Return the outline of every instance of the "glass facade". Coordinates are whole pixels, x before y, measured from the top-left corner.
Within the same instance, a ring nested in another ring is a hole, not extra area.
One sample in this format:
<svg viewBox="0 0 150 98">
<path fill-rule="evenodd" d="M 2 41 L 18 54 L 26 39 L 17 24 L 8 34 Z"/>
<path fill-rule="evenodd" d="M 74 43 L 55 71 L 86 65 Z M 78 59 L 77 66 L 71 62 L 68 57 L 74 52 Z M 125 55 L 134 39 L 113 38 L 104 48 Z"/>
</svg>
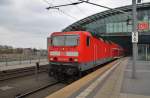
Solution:
<svg viewBox="0 0 150 98">
<path fill-rule="evenodd" d="M 90 20 L 90 19 L 92 20 L 87 23 L 83 24 L 82 27 L 86 29 L 88 31 L 102 33 L 121 33 L 121 32 L 125 33 L 132 32 L 132 23 L 131 18 L 133 17 L 130 17 L 124 14 L 109 14 L 111 15 L 104 16 L 100 18 L 94 20 L 94 19 L 96 16 L 95 17 L 93 16 L 89 17 L 88 20 L 84 19 L 86 21 Z M 146 8 L 138 9 L 138 17 L 137 15 L 138 20 L 138 24 L 143 23 L 143 22 L 148 24 L 148 28 L 139 30 L 139 32 L 146 32 L 144 31 L 149 32 L 150 30 L 150 7 L 148 7 Z M 132 14 L 129 10 L 128 14 L 132 15 Z M 71 27 L 69 30 L 68 28 L 68 31 L 72 29 L 73 30 Z M 78 27 L 80 25 L 79 23 Z M 127 21 L 128 20 L 130 21 Z"/>
<path fill-rule="evenodd" d="M 128 32 L 132 32 L 132 25 L 131 18 L 130 18 L 127 16 L 123 14 L 115 14 L 117 15 L 108 16 L 104 18 L 100 19 L 95 22 L 92 22 L 83 26 L 89 31 L 103 33 L 117 33 L 126 32 L 124 33 Z M 148 9 L 146 10 L 142 10 L 138 11 L 138 23 L 142 23 L 143 22 L 149 24 L 150 24 L 150 8 L 148 11 Z M 142 32 L 145 31 L 150 31 L 150 27 L 148 29 L 138 30 Z M 127 24 L 127 21 L 129 19 L 131 20 L 129 20 Z M 131 14 L 131 12 L 128 13 Z"/>
</svg>

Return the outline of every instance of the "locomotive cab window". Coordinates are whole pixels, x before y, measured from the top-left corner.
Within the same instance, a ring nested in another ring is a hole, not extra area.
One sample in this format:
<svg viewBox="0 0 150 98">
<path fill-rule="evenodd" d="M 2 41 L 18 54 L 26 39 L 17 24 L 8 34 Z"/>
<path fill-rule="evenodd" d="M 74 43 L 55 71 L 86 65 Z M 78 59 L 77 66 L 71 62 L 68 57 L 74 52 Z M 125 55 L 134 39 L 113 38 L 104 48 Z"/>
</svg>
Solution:
<svg viewBox="0 0 150 98">
<path fill-rule="evenodd" d="M 51 38 L 47 38 L 47 46 L 51 46 L 52 42 Z"/>
<path fill-rule="evenodd" d="M 56 35 L 58 36 L 53 36 L 52 39 L 52 45 L 55 46 L 76 46 L 80 43 L 78 42 L 79 40 L 79 36 L 77 35 Z"/>
<path fill-rule="evenodd" d="M 87 46 L 90 46 L 90 38 L 91 37 L 87 36 L 86 43 Z"/>
</svg>

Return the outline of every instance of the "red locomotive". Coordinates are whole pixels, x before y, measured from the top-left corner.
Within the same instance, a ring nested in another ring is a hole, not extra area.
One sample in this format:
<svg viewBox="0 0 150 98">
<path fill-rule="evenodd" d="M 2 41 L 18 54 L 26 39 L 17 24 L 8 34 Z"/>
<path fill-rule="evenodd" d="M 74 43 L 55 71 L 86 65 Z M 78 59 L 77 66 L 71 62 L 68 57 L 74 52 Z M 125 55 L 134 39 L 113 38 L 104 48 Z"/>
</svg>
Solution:
<svg viewBox="0 0 150 98">
<path fill-rule="evenodd" d="M 123 48 L 120 46 L 112 42 L 104 40 L 101 38 L 97 38 L 92 36 L 90 32 L 84 31 L 72 31 L 68 32 L 56 32 L 52 33 L 50 38 L 48 40 L 48 58 L 50 65 L 50 75 L 52 75 L 58 78 L 65 74 L 66 75 L 72 76 L 73 75 L 78 75 L 82 72 L 88 70 L 97 66 L 101 64 L 109 61 L 115 58 L 119 57 L 123 55 Z"/>
</svg>

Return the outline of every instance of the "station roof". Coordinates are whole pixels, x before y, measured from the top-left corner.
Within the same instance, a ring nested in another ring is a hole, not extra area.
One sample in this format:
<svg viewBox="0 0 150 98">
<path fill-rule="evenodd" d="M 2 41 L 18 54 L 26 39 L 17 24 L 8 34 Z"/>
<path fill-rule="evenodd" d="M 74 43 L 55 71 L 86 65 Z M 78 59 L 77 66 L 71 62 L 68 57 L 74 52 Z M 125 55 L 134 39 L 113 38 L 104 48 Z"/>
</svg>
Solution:
<svg viewBox="0 0 150 98">
<path fill-rule="evenodd" d="M 98 20 L 111 15 L 119 14 L 122 12 L 118 12 L 113 10 L 108 10 L 98 13 L 95 14 L 87 17 L 76 22 L 70 25 L 61 31 L 70 31 L 74 28 L 82 26 L 90 23 Z M 137 5 L 137 9 L 140 10 L 147 8 L 150 8 L 150 3 L 142 3 L 144 4 L 139 4 Z M 122 10 L 128 12 L 132 10 L 132 5 L 127 5 L 129 6 L 126 6 L 115 8 L 116 9 Z"/>
</svg>

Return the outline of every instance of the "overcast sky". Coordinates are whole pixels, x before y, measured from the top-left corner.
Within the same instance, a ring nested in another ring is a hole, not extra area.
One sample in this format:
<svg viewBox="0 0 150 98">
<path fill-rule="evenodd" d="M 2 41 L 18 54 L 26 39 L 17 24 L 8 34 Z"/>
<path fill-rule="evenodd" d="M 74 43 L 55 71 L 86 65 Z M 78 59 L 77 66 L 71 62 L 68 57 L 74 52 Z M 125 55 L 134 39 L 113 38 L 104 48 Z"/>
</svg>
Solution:
<svg viewBox="0 0 150 98">
<path fill-rule="evenodd" d="M 22 47 L 26 48 L 26 47 L 47 49 L 46 48 L 46 39 L 50 34 L 51 33 L 56 31 L 60 31 L 67 26 L 81 19 L 93 14 L 106 10 L 102 8 L 93 6 L 94 5 L 89 5 L 84 3 L 77 6 L 72 6 L 64 7 L 60 8 L 61 12 L 57 10 L 46 10 L 45 8 L 49 6 L 45 1 L 47 1 L 45 0 L 0 0 L 0 45 L 10 45 L 14 47 Z M 113 8 L 131 4 L 131 0 L 89 0 L 92 2 L 111 7 Z M 71 2 L 75 2 L 78 0 L 47 0 L 50 4 L 56 5 L 69 3 Z"/>
</svg>

